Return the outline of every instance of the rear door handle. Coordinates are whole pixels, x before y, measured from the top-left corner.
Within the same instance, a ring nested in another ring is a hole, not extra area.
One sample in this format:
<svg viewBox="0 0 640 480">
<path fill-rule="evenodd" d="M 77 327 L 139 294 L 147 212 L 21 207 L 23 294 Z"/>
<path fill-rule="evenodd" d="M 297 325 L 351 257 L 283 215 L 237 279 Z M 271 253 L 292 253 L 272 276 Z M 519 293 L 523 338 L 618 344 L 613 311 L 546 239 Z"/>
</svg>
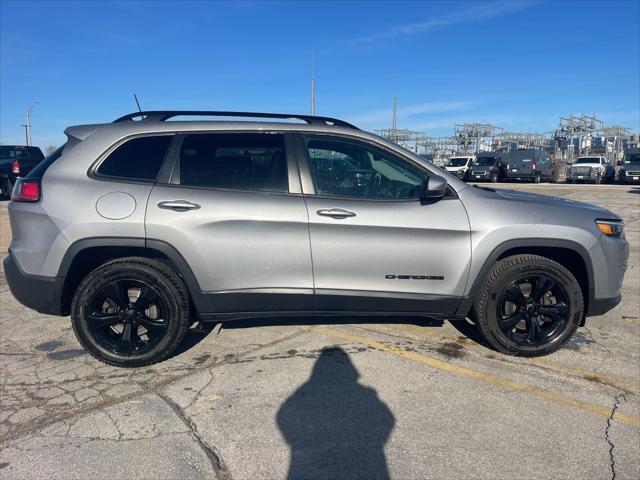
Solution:
<svg viewBox="0 0 640 480">
<path fill-rule="evenodd" d="M 326 216 L 337 219 L 343 219 L 349 217 L 355 217 L 357 213 L 346 210 L 338 208 L 333 208 L 329 209 L 321 209 L 317 211 L 317 215 Z"/>
<path fill-rule="evenodd" d="M 184 200 L 175 200 L 173 201 L 162 201 L 157 204 L 159 208 L 165 209 L 169 209 L 180 212 L 185 211 L 192 210 L 196 210 L 202 207 L 197 204 Z"/>
</svg>

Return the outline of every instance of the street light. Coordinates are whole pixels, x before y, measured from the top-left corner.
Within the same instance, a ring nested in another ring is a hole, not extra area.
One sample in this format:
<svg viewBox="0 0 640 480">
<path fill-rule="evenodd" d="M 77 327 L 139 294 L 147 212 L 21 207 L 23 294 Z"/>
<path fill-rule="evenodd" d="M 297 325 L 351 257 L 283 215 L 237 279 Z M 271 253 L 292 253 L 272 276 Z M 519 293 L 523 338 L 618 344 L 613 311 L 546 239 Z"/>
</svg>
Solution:
<svg viewBox="0 0 640 480">
<path fill-rule="evenodd" d="M 26 114 L 26 126 L 25 124 L 26 132 L 26 136 L 27 146 L 30 146 L 32 143 L 32 136 L 30 120 L 31 111 L 32 111 L 36 104 L 41 103 L 38 101 L 36 101 L 27 109 Z"/>
</svg>

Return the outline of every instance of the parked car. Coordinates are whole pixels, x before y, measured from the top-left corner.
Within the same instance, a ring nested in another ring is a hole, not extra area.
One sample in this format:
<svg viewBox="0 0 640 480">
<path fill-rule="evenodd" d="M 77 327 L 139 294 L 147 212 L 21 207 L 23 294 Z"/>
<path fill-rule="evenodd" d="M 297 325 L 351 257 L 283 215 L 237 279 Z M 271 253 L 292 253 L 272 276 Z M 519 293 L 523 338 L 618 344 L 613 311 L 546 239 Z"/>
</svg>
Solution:
<svg viewBox="0 0 640 480">
<path fill-rule="evenodd" d="M 506 170 L 503 158 L 505 156 L 505 152 L 484 152 L 477 155 L 476 159 L 473 162 L 467 177 L 468 181 L 489 181 L 495 183 L 504 179 Z"/>
<path fill-rule="evenodd" d="M 44 159 L 44 155 L 38 147 L 17 145 L 0 145 L 0 192 L 4 198 L 9 198 L 16 180 L 19 176 L 25 176 L 39 163 Z"/>
<path fill-rule="evenodd" d="M 523 149 L 521 150 L 515 150 L 511 151 L 506 154 L 506 159 L 503 158 L 506 164 L 506 171 L 505 180 L 512 181 L 532 181 L 536 183 L 543 181 L 550 182 L 553 178 L 553 166 L 549 156 L 543 149 Z"/>
<path fill-rule="evenodd" d="M 468 173 L 475 158 L 474 156 L 454 156 L 456 157 L 451 157 L 445 165 L 445 170 L 463 180 L 467 180 Z"/>
<path fill-rule="evenodd" d="M 509 355 L 537 356 L 556 351 L 572 337 L 588 316 L 603 314 L 621 301 L 621 287 L 629 253 L 622 218 L 604 208 L 530 193 L 472 187 L 407 150 L 337 119 L 289 114 L 198 112 L 136 112 L 106 124 L 69 127 L 65 131 L 69 141 L 17 183 L 8 207 L 13 238 L 3 265 L 8 284 L 17 301 L 44 314 L 69 315 L 77 339 L 91 355 L 108 364 L 131 367 L 150 364 L 168 358 L 178 347 L 193 322 L 215 322 L 251 317 L 318 315 L 418 315 L 449 320 L 472 318 L 490 346 Z M 184 115 L 234 117 L 234 121 L 165 121 Z M 495 159 L 482 168 L 496 167 Z M 297 117 L 299 123 L 280 121 Z"/>
<path fill-rule="evenodd" d="M 613 183 L 615 176 L 615 169 L 604 157 L 596 156 L 579 157 L 574 163 L 570 165 L 567 177 L 567 183 L 593 183 L 597 184 L 604 183 Z"/>
<path fill-rule="evenodd" d="M 640 183 L 640 148 L 630 148 L 625 150 L 623 159 L 620 163 L 620 168 L 618 172 L 618 183 L 625 184 L 631 183 L 636 184 Z"/>
</svg>

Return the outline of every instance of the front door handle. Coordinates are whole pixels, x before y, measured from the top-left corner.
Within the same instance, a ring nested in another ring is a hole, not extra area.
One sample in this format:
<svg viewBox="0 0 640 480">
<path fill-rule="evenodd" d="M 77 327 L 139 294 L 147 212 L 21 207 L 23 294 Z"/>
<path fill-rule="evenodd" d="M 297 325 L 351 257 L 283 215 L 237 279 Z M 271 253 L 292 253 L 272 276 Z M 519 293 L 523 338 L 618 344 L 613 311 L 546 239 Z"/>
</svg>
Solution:
<svg viewBox="0 0 640 480">
<path fill-rule="evenodd" d="M 326 216 L 337 219 L 343 219 L 349 217 L 355 217 L 356 213 L 346 210 L 338 208 L 333 208 L 329 209 L 321 209 L 317 211 L 317 215 Z"/>
<path fill-rule="evenodd" d="M 195 210 L 201 208 L 201 206 L 197 204 L 184 200 L 175 200 L 173 201 L 162 201 L 157 204 L 159 208 L 165 209 L 169 209 L 180 212 L 191 210 Z"/>
</svg>

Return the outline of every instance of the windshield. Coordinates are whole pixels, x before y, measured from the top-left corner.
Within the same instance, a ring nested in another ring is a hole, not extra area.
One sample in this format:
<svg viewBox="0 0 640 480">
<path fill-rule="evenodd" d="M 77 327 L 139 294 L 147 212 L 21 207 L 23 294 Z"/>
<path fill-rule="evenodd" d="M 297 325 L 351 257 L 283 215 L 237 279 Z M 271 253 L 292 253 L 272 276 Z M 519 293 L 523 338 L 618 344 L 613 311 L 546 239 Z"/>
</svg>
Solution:
<svg viewBox="0 0 640 480">
<path fill-rule="evenodd" d="M 475 166 L 493 166 L 496 160 L 496 157 L 478 157 L 474 163 Z"/>
<path fill-rule="evenodd" d="M 633 163 L 640 163 L 640 153 L 635 153 L 633 154 L 625 154 L 623 162 L 625 165 Z"/>
<path fill-rule="evenodd" d="M 576 162 L 574 162 L 578 164 L 591 163 L 600 163 L 600 159 L 597 157 L 581 157 L 583 158 L 578 158 Z"/>
<path fill-rule="evenodd" d="M 466 166 L 468 159 L 463 157 L 457 158 L 453 157 L 455 158 L 451 158 L 447 164 L 447 166 L 452 167 L 459 167 Z"/>
</svg>

